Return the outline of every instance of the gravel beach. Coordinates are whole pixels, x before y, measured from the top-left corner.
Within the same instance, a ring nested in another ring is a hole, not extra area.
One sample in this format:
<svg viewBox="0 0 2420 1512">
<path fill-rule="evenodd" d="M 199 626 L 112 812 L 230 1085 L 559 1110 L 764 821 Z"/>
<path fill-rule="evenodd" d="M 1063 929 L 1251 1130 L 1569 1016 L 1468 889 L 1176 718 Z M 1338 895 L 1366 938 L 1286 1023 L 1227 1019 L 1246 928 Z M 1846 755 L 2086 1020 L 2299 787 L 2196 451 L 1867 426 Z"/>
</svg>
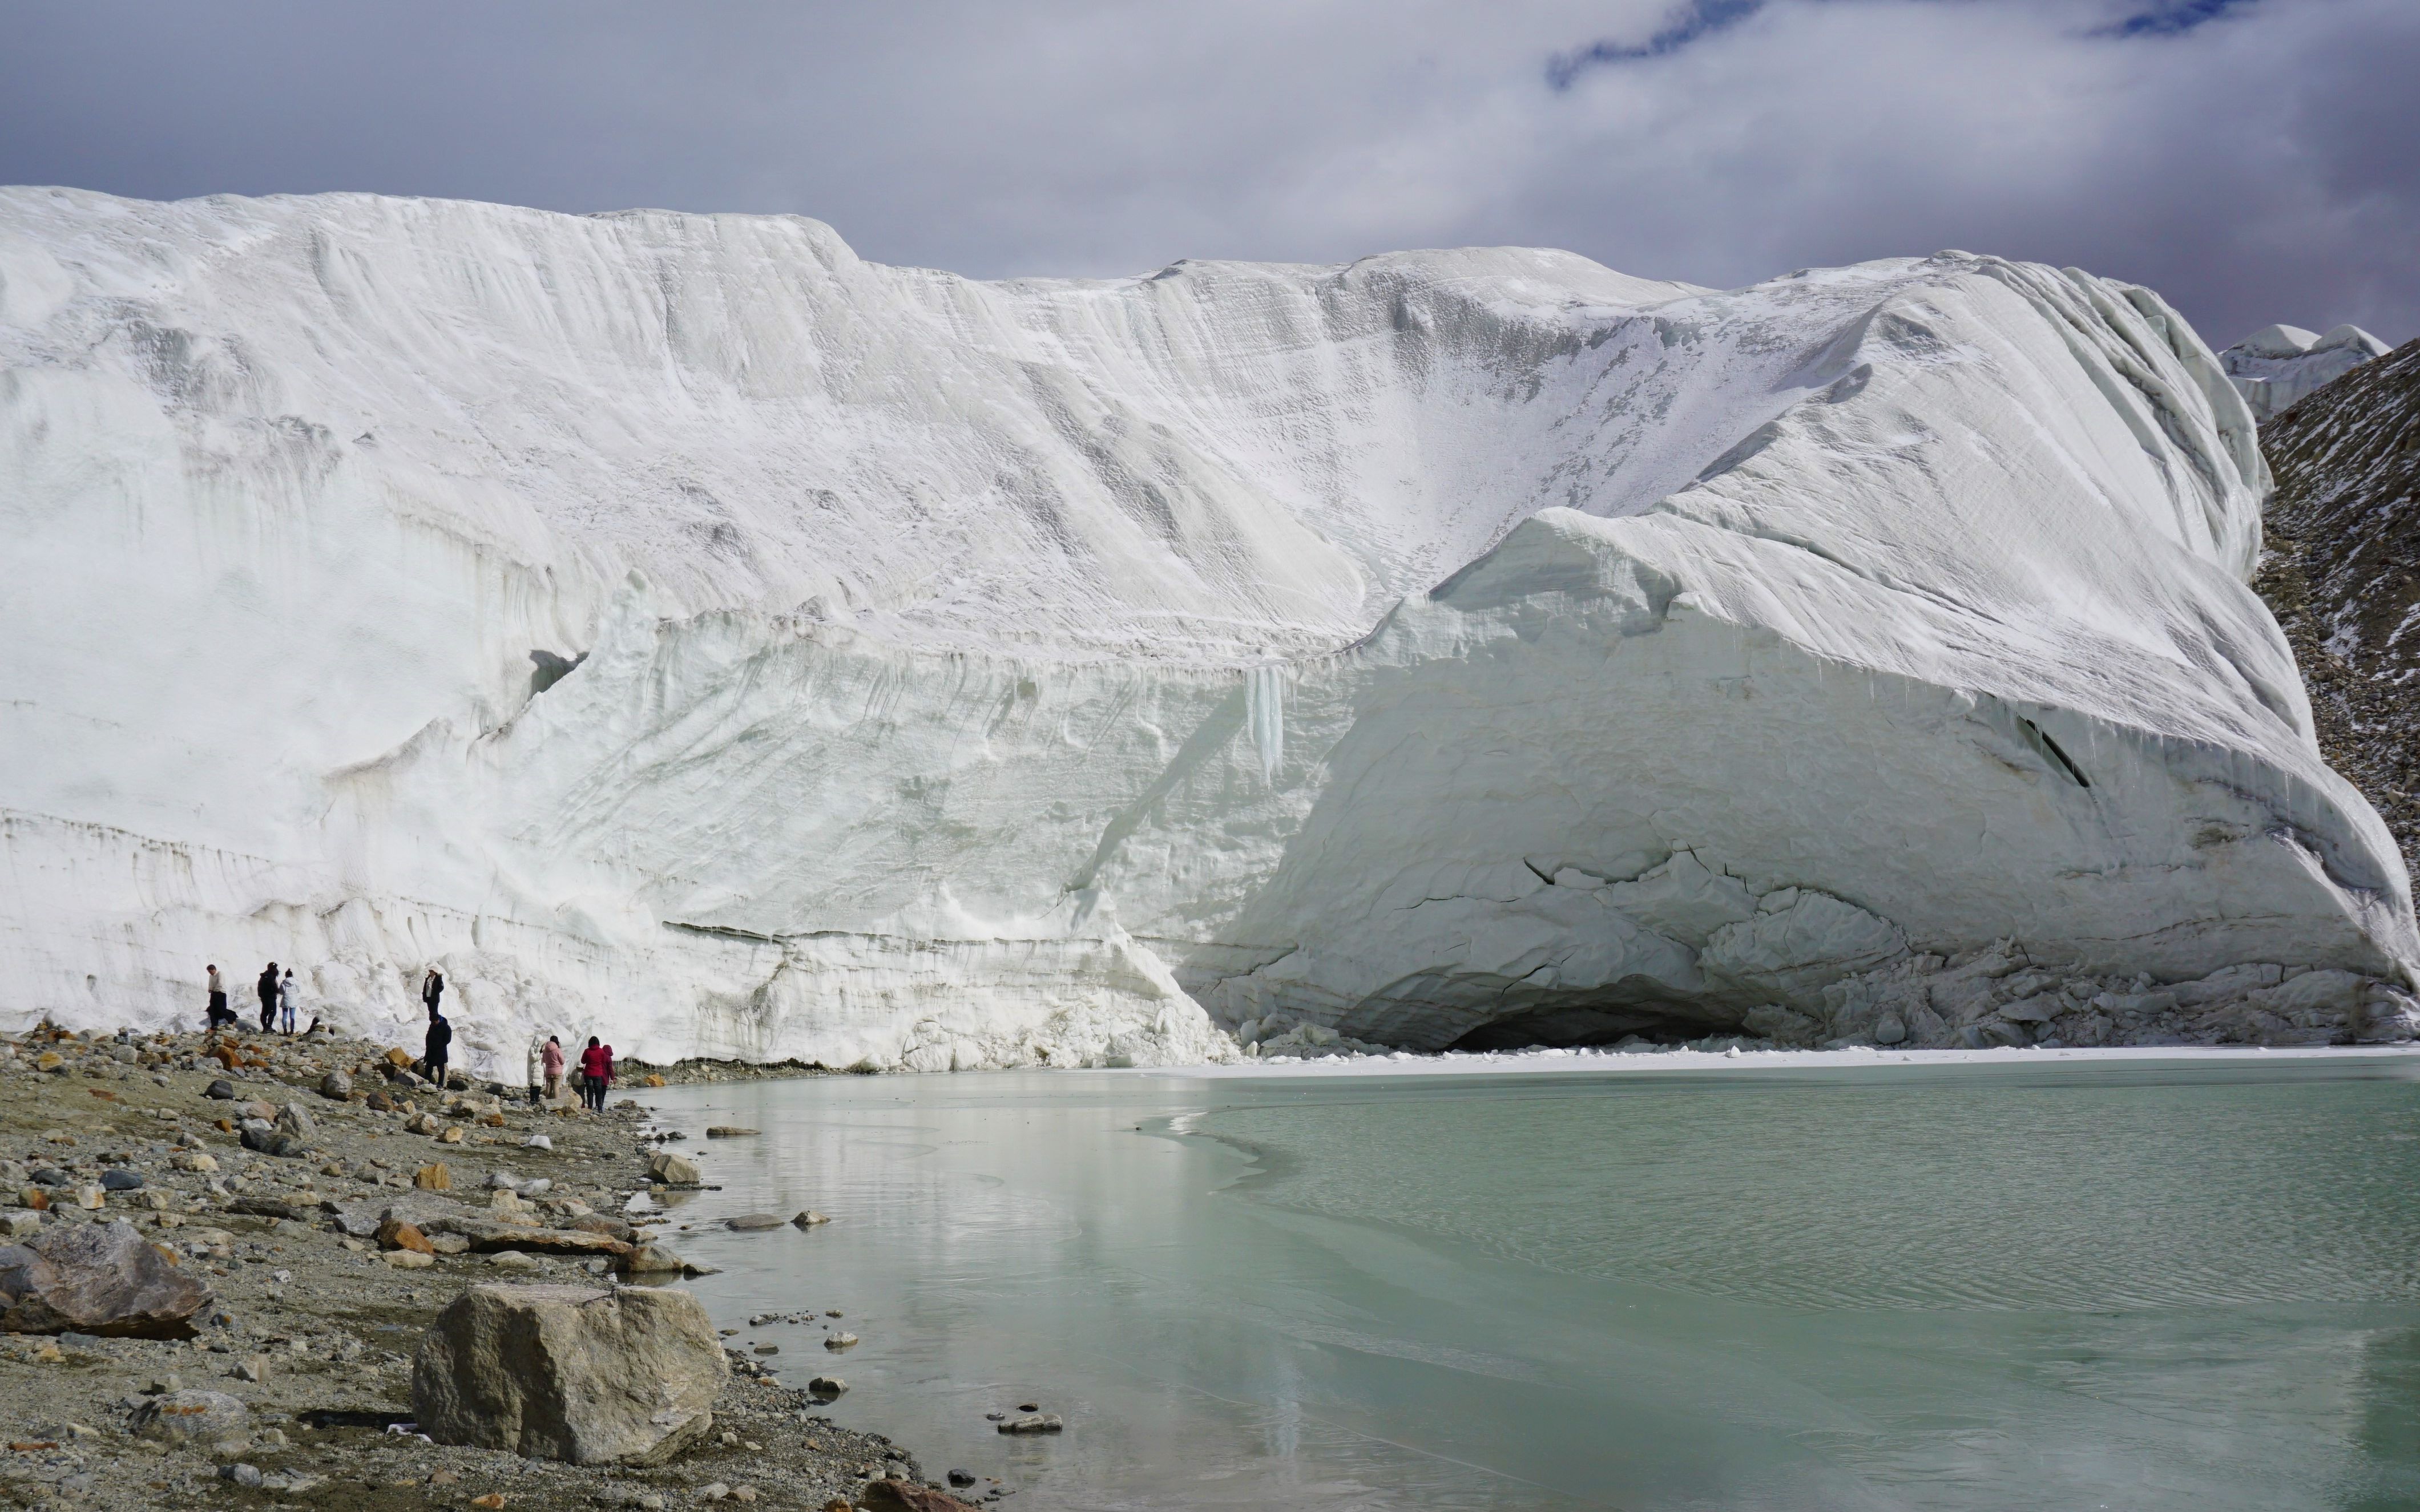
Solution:
<svg viewBox="0 0 2420 1512">
<path fill-rule="evenodd" d="M 410 1077 L 382 1046 L 324 1036 L 75 1035 L 36 1031 L 0 1043 L 0 1242 L 17 1245 L 70 1224 L 126 1222 L 212 1292 L 186 1340 L 0 1333 L 0 1505 L 114 1508 L 200 1504 L 344 1508 L 665 1506 L 723 1501 L 769 1506 L 947 1505 L 906 1450 L 822 1418 L 803 1358 L 784 1382 L 779 1362 L 725 1348 L 732 1367 L 705 1443 L 655 1468 L 581 1467 L 496 1451 L 432 1444 L 412 1431 L 411 1354 L 438 1313 L 471 1286 L 501 1282 L 611 1288 L 631 1249 L 655 1238 L 629 1199 L 650 1188 L 643 1108 L 623 1100 L 603 1115 L 531 1104 L 522 1089 L 463 1082 L 442 1090 Z M 171 1392 L 217 1392 L 242 1404 L 241 1431 L 204 1446 L 160 1443 L 136 1431 Z M 380 1217 L 410 1220 L 424 1249 L 383 1247 Z"/>
</svg>

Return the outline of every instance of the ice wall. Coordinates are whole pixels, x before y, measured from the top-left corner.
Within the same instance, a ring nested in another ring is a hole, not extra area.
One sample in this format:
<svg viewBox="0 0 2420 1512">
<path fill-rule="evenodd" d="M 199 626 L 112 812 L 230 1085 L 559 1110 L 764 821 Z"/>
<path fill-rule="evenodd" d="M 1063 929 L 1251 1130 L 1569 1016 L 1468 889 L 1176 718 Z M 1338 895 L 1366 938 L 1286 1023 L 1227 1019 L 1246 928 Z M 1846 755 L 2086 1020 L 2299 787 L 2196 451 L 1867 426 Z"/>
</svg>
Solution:
<svg viewBox="0 0 2420 1512">
<path fill-rule="evenodd" d="M 2038 961 L 2178 980 L 2255 961 L 2401 978 L 2418 953 L 2402 868 L 2375 814 L 2317 758 L 2300 683 L 2276 628 L 2245 587 L 2266 482 L 2248 412 L 2206 347 L 2149 291 L 1961 253 L 1800 275 L 1726 294 L 1627 278 L 1565 254 L 1508 250 L 1392 255 L 1338 268 L 1185 263 L 1132 281 L 987 284 L 862 263 L 826 226 L 795 218 L 560 215 L 479 205 L 347 196 L 150 204 L 22 189 L 0 193 L 0 536 L 9 544 L 0 714 L 0 1014 L 90 1023 L 194 1016 L 203 965 L 301 964 L 322 1010 L 363 1030 L 408 1033 L 421 968 L 448 968 L 464 1051 L 514 1072 L 530 1031 L 605 1032 L 628 1055 L 712 1054 L 922 1067 L 1188 1060 L 1233 1052 L 1219 1026 L 1299 1019 L 1418 1046 L 1516 1021 L 1575 1035 L 1627 1024 L 1728 1025 L 1763 1005 L 1814 1011 L 1845 977 L 2016 937 Z"/>
</svg>

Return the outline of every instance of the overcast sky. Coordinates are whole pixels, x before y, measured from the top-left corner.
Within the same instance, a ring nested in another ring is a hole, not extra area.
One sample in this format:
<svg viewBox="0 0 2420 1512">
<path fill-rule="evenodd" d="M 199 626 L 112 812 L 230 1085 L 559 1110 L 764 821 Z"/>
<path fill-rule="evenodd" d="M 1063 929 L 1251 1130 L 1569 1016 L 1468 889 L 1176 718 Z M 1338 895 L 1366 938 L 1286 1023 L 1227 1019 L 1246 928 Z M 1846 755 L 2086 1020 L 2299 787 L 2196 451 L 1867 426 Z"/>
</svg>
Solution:
<svg viewBox="0 0 2420 1512">
<path fill-rule="evenodd" d="M 1803 267 L 1956 247 L 2085 267 L 2159 287 L 2219 347 L 2273 319 L 2320 329 L 2351 320 L 2396 343 L 2420 333 L 2420 0 L 1630 0 L 1102 3 L 624 5 L 604 3 L 0 3 L 0 182 L 64 184 L 147 197 L 346 190 L 469 197 L 581 211 L 633 207 L 805 213 L 830 223 L 866 256 L 976 274 L 1142 272 L 1185 255 L 1328 261 L 1405 247 L 1515 242 L 1567 247 L 1628 272 L 1730 286 Z"/>
</svg>

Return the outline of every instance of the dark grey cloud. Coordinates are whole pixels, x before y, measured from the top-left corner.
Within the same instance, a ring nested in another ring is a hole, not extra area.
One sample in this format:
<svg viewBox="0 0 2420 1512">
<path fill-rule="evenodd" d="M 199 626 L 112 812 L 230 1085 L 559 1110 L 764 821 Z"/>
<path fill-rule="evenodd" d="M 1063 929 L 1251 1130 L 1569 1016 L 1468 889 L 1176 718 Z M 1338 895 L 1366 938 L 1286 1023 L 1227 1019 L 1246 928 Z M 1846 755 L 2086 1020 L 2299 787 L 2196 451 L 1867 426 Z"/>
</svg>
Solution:
<svg viewBox="0 0 2420 1512">
<path fill-rule="evenodd" d="M 0 4 L 0 181 L 62 183 L 148 197 L 349 189 L 491 199 L 578 211 L 635 206 L 805 213 L 830 222 L 867 256 L 985 275 L 1140 272 L 1186 255 L 1331 261 L 1404 246 L 1514 242 L 1565 246 L 1631 272 L 1729 285 L 1807 266 L 1962 247 L 2083 267 L 2157 286 L 2221 345 L 2273 319 L 2319 328 L 2350 319 L 2397 341 L 2420 332 L 2420 5 L 2402 0 L 1550 0 L 1515 8 L 1417 0 L 1233 0 L 1214 8 L 1064 0 L 901 7 L 739 3 L 687 8 L 592 0 L 421 0 L 409 8 L 313 4 Z"/>
</svg>

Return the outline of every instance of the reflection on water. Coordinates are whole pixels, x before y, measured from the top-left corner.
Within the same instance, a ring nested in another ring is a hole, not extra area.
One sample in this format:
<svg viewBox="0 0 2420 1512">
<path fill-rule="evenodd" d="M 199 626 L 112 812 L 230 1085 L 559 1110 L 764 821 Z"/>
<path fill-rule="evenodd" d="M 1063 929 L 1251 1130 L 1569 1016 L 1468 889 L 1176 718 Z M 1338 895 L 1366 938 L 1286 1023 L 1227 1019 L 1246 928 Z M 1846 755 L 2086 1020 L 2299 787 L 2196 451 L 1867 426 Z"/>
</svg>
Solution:
<svg viewBox="0 0 2420 1512">
<path fill-rule="evenodd" d="M 2400 1059 L 2193 1066 L 1872 1067 L 1787 1072 L 1243 1082 L 1085 1073 L 861 1078 L 668 1089 L 644 1094 L 675 1127 L 741 1122 L 762 1136 L 702 1146 L 715 1192 L 682 1206 L 679 1248 L 726 1270 L 696 1288 L 728 1327 L 759 1311 L 841 1307 L 862 1343 L 834 1358 L 799 1324 L 753 1329 L 792 1379 L 830 1369 L 852 1385 L 832 1415 L 899 1438 L 933 1471 L 962 1465 L 1048 1507 L 2363 1508 L 2420 1505 L 2419 1099 Z M 814 1232 L 718 1233 L 716 1216 L 814 1206 L 837 1221 Z M 1001 1438 L 984 1414 L 1031 1400 L 1068 1418 L 1063 1439 Z"/>
</svg>

